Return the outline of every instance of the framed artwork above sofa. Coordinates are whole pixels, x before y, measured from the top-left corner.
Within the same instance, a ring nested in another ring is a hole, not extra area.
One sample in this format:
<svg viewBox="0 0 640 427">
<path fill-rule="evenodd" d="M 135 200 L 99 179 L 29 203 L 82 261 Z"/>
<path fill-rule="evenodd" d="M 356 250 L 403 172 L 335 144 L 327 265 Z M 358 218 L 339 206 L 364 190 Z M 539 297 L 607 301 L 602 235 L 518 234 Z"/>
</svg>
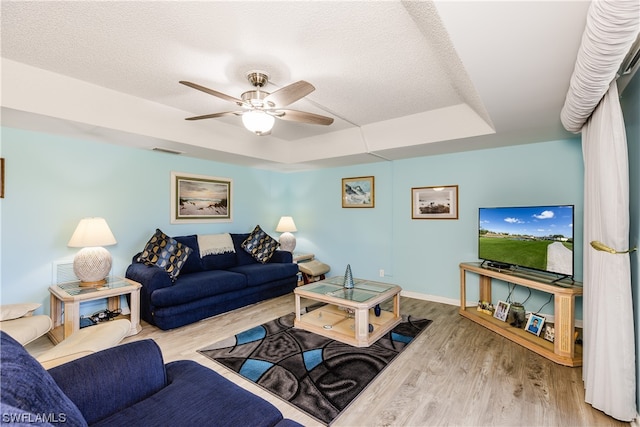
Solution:
<svg viewBox="0 0 640 427">
<path fill-rule="evenodd" d="M 217 177 L 176 172 L 171 172 L 171 223 L 189 223 L 232 222 L 232 179 Z"/>
</svg>

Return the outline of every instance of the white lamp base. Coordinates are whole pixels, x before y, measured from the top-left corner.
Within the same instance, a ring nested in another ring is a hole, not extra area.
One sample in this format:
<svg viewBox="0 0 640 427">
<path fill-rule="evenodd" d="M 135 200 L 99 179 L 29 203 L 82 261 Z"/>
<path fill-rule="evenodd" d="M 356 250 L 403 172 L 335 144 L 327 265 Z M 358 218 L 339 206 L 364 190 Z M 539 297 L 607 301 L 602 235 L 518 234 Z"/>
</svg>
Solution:
<svg viewBox="0 0 640 427">
<path fill-rule="evenodd" d="M 296 245 L 296 239 L 294 235 L 292 233 L 288 232 L 283 232 L 285 233 L 282 233 L 279 239 L 280 247 L 281 250 L 287 251 L 293 253 Z"/>
<path fill-rule="evenodd" d="M 80 286 L 84 287 L 97 286 L 106 283 L 105 279 L 108 275 L 111 269 L 112 263 L 112 258 L 109 252 L 104 247 L 85 247 L 78 252 L 74 258 L 73 268 L 76 275 L 81 281 Z"/>
</svg>

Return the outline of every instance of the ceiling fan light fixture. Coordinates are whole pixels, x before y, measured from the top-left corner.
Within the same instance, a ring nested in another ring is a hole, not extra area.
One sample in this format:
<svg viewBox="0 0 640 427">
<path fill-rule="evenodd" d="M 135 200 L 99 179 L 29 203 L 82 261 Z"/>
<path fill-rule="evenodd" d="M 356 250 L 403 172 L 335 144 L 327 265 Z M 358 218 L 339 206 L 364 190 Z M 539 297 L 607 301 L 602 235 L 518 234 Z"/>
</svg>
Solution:
<svg viewBox="0 0 640 427">
<path fill-rule="evenodd" d="M 274 126 L 275 118 L 268 114 L 263 111 L 256 110 L 246 112 L 242 116 L 242 121 L 246 129 L 259 135 L 268 134 Z"/>
<path fill-rule="evenodd" d="M 314 86 L 305 81 L 301 80 L 278 89 L 272 93 L 260 90 L 268 84 L 269 75 L 262 71 L 250 71 L 247 75 L 248 80 L 255 89 L 246 91 L 238 98 L 186 81 L 180 81 L 180 83 L 192 88 L 231 102 L 241 107 L 244 111 L 231 111 L 209 114 L 186 118 L 186 120 L 199 120 L 234 115 L 241 115 L 245 128 L 257 135 L 262 136 L 270 134 L 276 118 L 287 121 L 320 125 L 331 125 L 335 119 L 317 114 L 302 111 L 283 109 L 308 95 L 315 90 Z"/>
</svg>

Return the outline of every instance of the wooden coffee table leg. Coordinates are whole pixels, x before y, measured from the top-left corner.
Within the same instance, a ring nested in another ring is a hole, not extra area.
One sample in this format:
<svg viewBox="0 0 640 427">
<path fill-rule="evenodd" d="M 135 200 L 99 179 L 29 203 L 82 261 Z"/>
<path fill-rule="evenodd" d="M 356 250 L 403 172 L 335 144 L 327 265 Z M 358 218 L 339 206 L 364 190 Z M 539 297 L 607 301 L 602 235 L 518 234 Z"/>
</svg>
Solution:
<svg viewBox="0 0 640 427">
<path fill-rule="evenodd" d="M 393 300 L 393 311 L 395 318 L 400 317 L 400 293 L 398 293 L 394 295 Z"/>
<path fill-rule="evenodd" d="M 368 326 L 368 321 L 369 309 L 357 309 L 355 312 L 355 338 L 358 343 L 363 344 L 367 344 L 369 335 Z"/>
<path fill-rule="evenodd" d="M 296 320 L 299 321 L 300 321 L 301 317 L 301 307 L 300 296 L 296 294 L 295 297 L 295 310 Z"/>
</svg>

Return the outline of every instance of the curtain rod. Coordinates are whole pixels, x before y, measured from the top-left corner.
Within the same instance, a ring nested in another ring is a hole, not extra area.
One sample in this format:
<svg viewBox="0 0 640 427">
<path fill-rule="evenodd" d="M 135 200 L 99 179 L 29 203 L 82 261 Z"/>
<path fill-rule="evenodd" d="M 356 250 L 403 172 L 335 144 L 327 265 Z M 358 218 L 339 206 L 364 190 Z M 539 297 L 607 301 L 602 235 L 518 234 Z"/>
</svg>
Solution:
<svg viewBox="0 0 640 427">
<path fill-rule="evenodd" d="M 640 32 L 628 53 L 622 62 L 617 74 L 616 78 L 623 76 L 632 72 L 637 65 L 640 59 Z"/>
</svg>

